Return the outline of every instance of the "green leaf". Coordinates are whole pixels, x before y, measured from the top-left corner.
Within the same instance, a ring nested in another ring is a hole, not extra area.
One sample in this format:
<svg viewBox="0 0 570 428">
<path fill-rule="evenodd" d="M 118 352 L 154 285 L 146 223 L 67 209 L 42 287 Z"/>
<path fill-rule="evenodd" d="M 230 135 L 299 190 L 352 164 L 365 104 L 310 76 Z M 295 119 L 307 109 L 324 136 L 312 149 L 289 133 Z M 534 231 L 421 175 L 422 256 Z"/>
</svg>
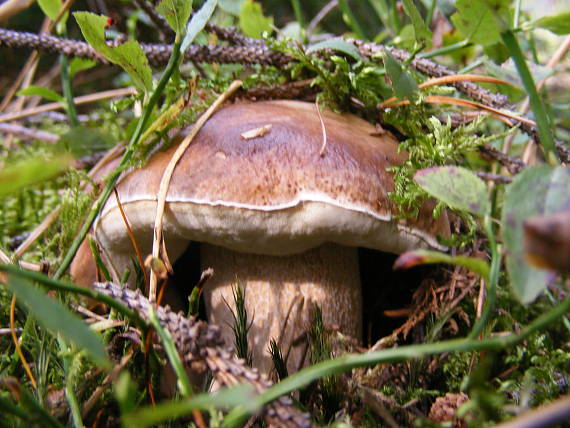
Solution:
<svg viewBox="0 0 570 428">
<path fill-rule="evenodd" d="M 444 202 L 453 208 L 472 213 L 482 218 L 489 212 L 489 202 L 485 183 L 471 171 L 464 168 L 450 166 L 448 167 L 437 167 L 424 169 L 417 172 L 414 177 L 415 181 L 428 193 Z"/>
<path fill-rule="evenodd" d="M 47 180 L 56 176 L 63 172 L 68 167 L 72 159 L 68 156 L 61 156 L 48 160 L 39 157 L 28 159 L 17 164 L 3 168 L 0 172 L 0 196 L 12 193 L 26 186 L 41 182 Z"/>
<path fill-rule="evenodd" d="M 70 78 L 73 78 L 78 72 L 92 68 L 96 65 L 96 61 L 89 59 L 76 57 L 71 60 L 70 65 Z"/>
<path fill-rule="evenodd" d="M 177 377 L 177 385 L 182 396 L 186 398 L 191 396 L 193 391 L 183 364 L 173 339 L 169 331 L 163 328 L 153 308 L 150 308 L 149 319 L 151 324 L 155 329 L 161 340 L 170 363 Z"/>
<path fill-rule="evenodd" d="M 30 85 L 28 87 L 18 91 L 16 95 L 23 96 L 39 96 L 48 100 L 56 102 L 63 102 L 64 98 L 56 92 L 48 88 L 36 85 Z"/>
<path fill-rule="evenodd" d="M 416 38 L 414 29 L 412 24 L 407 24 L 400 28 L 396 38 L 398 46 L 410 50 L 415 50 L 417 46 Z"/>
<path fill-rule="evenodd" d="M 62 6 L 62 0 L 38 0 L 38 3 L 41 9 L 46 16 L 53 20 L 55 20 Z"/>
<path fill-rule="evenodd" d="M 273 22 L 274 22 L 272 17 L 265 17 L 263 14 L 262 9 L 260 4 L 252 0 L 246 0 L 242 5 L 239 16 L 239 26 L 245 35 L 255 38 L 261 38 L 264 31 L 271 32 L 272 30 Z"/>
<path fill-rule="evenodd" d="M 277 398 L 303 388 L 316 380 L 339 373 L 348 372 L 352 369 L 369 366 L 371 367 L 383 363 L 405 362 L 431 355 L 442 355 L 468 351 L 510 349 L 514 346 L 538 331 L 544 331 L 545 326 L 554 324 L 570 310 L 570 299 L 566 298 L 562 302 L 532 321 L 530 325 L 522 327 L 520 334 L 514 333 L 486 338 L 482 340 L 461 339 L 443 340 L 437 342 L 402 346 L 356 354 L 347 354 L 309 366 L 275 384 L 265 391 L 256 396 L 251 404 L 264 405 L 273 401 Z M 223 427 L 234 427 L 243 426 L 249 414 L 247 409 L 236 407 L 224 418 Z"/>
<path fill-rule="evenodd" d="M 88 12 L 75 12 L 74 15 L 85 39 L 95 50 L 111 62 L 118 65 L 126 71 L 131 77 L 134 83 L 140 90 L 149 91 L 152 89 L 152 72 L 147 59 L 139 43 L 133 40 L 128 41 L 116 47 L 113 47 L 106 44 L 105 33 L 105 28 L 108 18 Z"/>
<path fill-rule="evenodd" d="M 380 20 L 384 25 L 384 27 L 389 27 L 391 23 L 390 20 L 390 12 L 389 7 L 386 0 L 367 0 L 375 11 L 377 15 Z"/>
<path fill-rule="evenodd" d="M 354 33 L 354 37 L 362 40 L 366 40 L 366 36 L 364 31 L 359 21 L 354 14 L 352 9 L 347 0 L 338 0 L 338 8 L 342 15 L 342 18 L 344 22 L 349 28 L 352 33 Z"/>
<path fill-rule="evenodd" d="M 11 400 L 8 399 L 1 395 L 0 396 L 0 410 L 5 418 L 9 415 L 13 415 L 18 417 L 26 421 L 30 421 L 30 415 L 20 406 L 13 404 Z"/>
<path fill-rule="evenodd" d="M 49 412 L 46 408 L 44 403 L 38 402 L 34 394 L 29 391 L 24 384 L 15 380 L 14 386 L 17 386 L 17 406 L 13 404 L 11 399 L 5 399 L 9 396 L 0 396 L 0 409 L 4 421 L 11 421 L 7 416 L 11 413 L 23 419 L 19 424 L 13 423 L 9 423 L 5 426 L 40 426 L 43 428 L 64 428 L 64 425 L 60 424 Z M 2 375 L 3 390 L 9 381 L 8 376 Z"/>
<path fill-rule="evenodd" d="M 193 0 L 162 0 L 156 8 L 157 12 L 161 14 L 166 20 L 170 26 L 175 32 L 177 35 L 182 36 L 191 13 Z"/>
<path fill-rule="evenodd" d="M 414 250 L 401 254 L 394 263 L 394 269 L 407 269 L 418 265 L 444 263 L 464 267 L 478 274 L 488 281 L 489 278 L 489 264 L 485 261 L 478 258 L 462 256 L 451 256 L 447 254 L 435 251 L 427 250 Z"/>
<path fill-rule="evenodd" d="M 561 35 L 570 34 L 570 10 L 556 15 L 545 16 L 534 21 L 531 23 L 536 27 L 543 28 L 548 30 L 556 34 Z"/>
<path fill-rule="evenodd" d="M 415 98 L 418 92 L 418 86 L 416 82 L 413 78 L 407 71 L 403 69 L 399 62 L 394 58 L 390 52 L 385 51 L 383 56 L 386 72 L 390 78 L 395 95 L 399 99 L 407 99 L 411 101 Z"/>
<path fill-rule="evenodd" d="M 525 258 L 523 223 L 526 219 L 538 215 L 548 215 L 563 211 L 570 205 L 570 168 L 564 167 L 552 168 L 548 166 L 539 166 L 528 168 L 517 175 L 512 183 L 506 188 L 502 218 L 503 232 L 503 239 L 507 250 L 506 255 L 506 264 L 514 293 L 522 303 L 532 302 L 545 288 L 548 275 L 547 271 L 536 269 L 528 264 Z"/>
<path fill-rule="evenodd" d="M 417 42 L 422 42 L 428 44 L 431 42 L 432 33 L 431 32 L 418 11 L 412 0 L 403 0 L 403 4 L 405 12 L 409 16 L 413 26 L 415 34 L 415 38 Z"/>
<path fill-rule="evenodd" d="M 130 428 L 130 427 L 143 428 L 156 425 L 167 421 L 189 415 L 196 409 L 207 410 L 214 408 L 232 409 L 239 406 L 251 413 L 255 412 L 259 410 L 258 404 L 255 400 L 256 395 L 252 386 L 248 384 L 240 384 L 230 388 L 225 388 L 213 393 L 204 393 L 194 395 L 188 399 L 176 401 L 167 401 L 160 403 L 155 406 L 141 407 L 131 413 L 123 414 L 122 421 L 125 427 Z"/>
<path fill-rule="evenodd" d="M 457 12 L 451 18 L 452 21 L 456 28 L 471 42 L 485 46 L 494 44 L 500 41 L 500 34 L 503 29 L 501 25 L 498 26 L 497 17 L 507 17 L 509 13 L 509 6 L 510 0 L 457 0 L 456 5 Z"/>
<path fill-rule="evenodd" d="M 188 24 L 186 30 L 186 34 L 181 44 L 181 54 L 183 54 L 198 34 L 204 27 L 207 23 L 211 17 L 217 5 L 217 0 L 207 0 L 206 2 L 196 13 Z"/>
<path fill-rule="evenodd" d="M 309 54 L 322 50 L 329 49 L 343 53 L 349 56 L 358 61 L 363 59 L 359 51 L 354 44 L 348 42 L 340 38 L 333 38 L 312 45 L 307 48 L 306 53 Z"/>
<path fill-rule="evenodd" d="M 47 294 L 35 287 L 28 281 L 15 275 L 11 275 L 7 285 L 16 296 L 19 301 L 27 306 L 31 315 L 35 317 L 40 324 L 46 328 L 62 336 L 76 345 L 81 350 L 86 350 L 98 365 L 109 367 L 110 363 L 106 355 L 104 346 L 99 336 L 90 329 L 87 326 L 81 319 L 77 317 L 63 305 L 57 301 L 48 297 Z"/>
<path fill-rule="evenodd" d="M 116 399 L 119 404 L 119 407 L 122 415 L 132 412 L 137 409 L 137 384 L 132 379 L 128 371 L 122 371 L 118 379 L 114 384 L 114 390 Z M 126 428 L 130 425 L 124 424 L 124 426 Z"/>
</svg>

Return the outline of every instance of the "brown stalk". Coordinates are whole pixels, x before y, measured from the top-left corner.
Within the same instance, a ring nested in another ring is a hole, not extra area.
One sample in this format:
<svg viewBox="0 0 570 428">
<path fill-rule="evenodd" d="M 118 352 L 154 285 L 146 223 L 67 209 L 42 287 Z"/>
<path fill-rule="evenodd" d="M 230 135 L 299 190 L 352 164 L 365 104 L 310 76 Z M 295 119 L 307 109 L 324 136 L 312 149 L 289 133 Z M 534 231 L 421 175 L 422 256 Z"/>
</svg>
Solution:
<svg viewBox="0 0 570 428">
<path fill-rule="evenodd" d="M 444 85 L 450 83 L 465 81 L 474 82 L 482 82 L 500 84 L 505 85 L 512 86 L 510 83 L 500 79 L 488 76 L 465 74 L 467 75 L 454 75 L 446 76 L 430 79 L 417 86 L 421 89 L 428 87 L 439 85 Z M 380 108 L 386 108 L 390 104 L 397 100 L 397 97 L 391 97 L 383 102 L 380 106 Z"/>
<path fill-rule="evenodd" d="M 14 345 L 20 360 L 34 388 L 37 389 L 37 383 L 33 375 L 29 365 L 21 349 L 15 326 L 15 316 L 16 296 L 13 294 L 10 307 L 10 331 Z M 10 264 L 11 262 L 10 258 L 0 249 L 0 259 L 3 263 Z M 29 264 L 25 267 L 26 269 L 35 268 L 34 270 L 41 271 L 41 265 L 35 265 Z"/>
<path fill-rule="evenodd" d="M 127 233 L 131 241 L 134 250 L 141 270 L 142 270 L 144 278 L 146 288 L 148 291 L 149 284 L 149 280 L 145 266 L 143 261 L 141 252 L 133 233 L 128 220 L 121 204 L 117 190 L 114 187 L 114 193 L 118 207 L 120 211 L 124 224 L 127 230 Z"/>
<path fill-rule="evenodd" d="M 490 112 L 494 117 L 499 118 L 501 117 L 517 121 L 531 126 L 535 126 L 535 122 L 531 120 L 506 112 L 494 108 L 483 104 L 468 100 L 444 96 L 428 96 L 423 101 L 436 104 L 448 104 L 461 106 Z M 410 100 L 404 100 L 399 102 L 393 103 L 384 108 L 389 108 L 410 104 Z"/>
<path fill-rule="evenodd" d="M 34 377 L 23 353 L 20 346 L 15 327 L 15 316 L 16 296 L 13 294 L 10 307 L 10 325 L 11 333 L 14 345 L 20 360 L 34 388 L 37 389 L 37 383 Z"/>
</svg>

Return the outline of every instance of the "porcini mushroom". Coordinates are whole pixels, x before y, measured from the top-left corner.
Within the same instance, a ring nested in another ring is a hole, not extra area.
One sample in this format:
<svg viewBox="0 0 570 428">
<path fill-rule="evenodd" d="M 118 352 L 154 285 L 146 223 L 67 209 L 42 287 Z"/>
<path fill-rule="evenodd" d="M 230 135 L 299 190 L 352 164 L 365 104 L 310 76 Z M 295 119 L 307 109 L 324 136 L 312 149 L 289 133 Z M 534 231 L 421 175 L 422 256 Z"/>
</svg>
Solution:
<svg viewBox="0 0 570 428">
<path fill-rule="evenodd" d="M 215 275 L 207 282 L 204 294 L 209 320 L 219 325 L 228 344 L 233 343 L 231 307 L 233 303 L 232 288 L 238 283 L 244 288 L 246 305 L 252 323 L 249 333 L 254 365 L 266 372 L 271 368 L 271 360 L 267 350 L 270 339 L 278 340 L 287 359 L 288 370 L 297 370 L 302 363 L 303 354 L 295 341 L 307 326 L 313 304 L 320 305 L 325 325 L 338 327 L 342 333 L 361 339 L 361 294 L 356 247 L 366 247 L 397 254 L 412 248 L 440 247 L 435 235 L 449 235 L 449 226 L 445 213 L 435 220 L 432 215 L 433 204 L 426 203 L 417 219 L 399 219 L 389 194 L 393 189 L 393 180 L 388 168 L 405 160 L 407 155 L 398 152 L 396 139 L 388 132 L 378 135 L 374 126 L 355 116 L 324 112 L 323 119 L 327 137 L 323 152 L 322 126 L 314 104 L 294 101 L 271 101 L 236 104 L 223 108 L 206 123 L 176 166 L 166 200 L 164 231 L 166 246 L 171 259 L 176 259 L 193 240 L 201 243 L 200 256 L 203 268 L 212 267 Z M 142 252 L 150 253 L 160 178 L 175 147 L 152 156 L 146 167 L 124 175 L 117 188 L 123 208 Z M 116 202 L 113 198 L 108 201 L 94 225 L 95 236 L 116 278 L 131 264 L 133 250 Z"/>
</svg>

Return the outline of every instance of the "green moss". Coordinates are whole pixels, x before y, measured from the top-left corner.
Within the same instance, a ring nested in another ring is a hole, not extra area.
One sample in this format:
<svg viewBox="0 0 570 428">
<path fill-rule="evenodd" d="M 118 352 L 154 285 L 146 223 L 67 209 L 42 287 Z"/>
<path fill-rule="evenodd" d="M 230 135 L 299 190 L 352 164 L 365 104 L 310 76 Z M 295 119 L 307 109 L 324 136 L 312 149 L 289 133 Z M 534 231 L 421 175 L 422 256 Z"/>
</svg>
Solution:
<svg viewBox="0 0 570 428">
<path fill-rule="evenodd" d="M 314 54 L 308 55 L 303 48 L 289 40 L 280 41 L 268 41 L 269 46 L 273 49 L 290 55 L 296 60 L 287 68 L 291 78 L 295 80 L 312 79 L 312 85 L 318 86 L 321 90 L 317 96 L 318 102 L 336 111 L 350 111 L 356 105 L 364 111 L 374 110 L 379 102 L 391 96 L 392 90 L 386 82 L 384 66 L 366 59 L 356 60 L 337 55 L 323 56 Z"/>
<path fill-rule="evenodd" d="M 339 408 L 343 398 L 343 389 L 338 375 L 332 375 L 321 378 L 317 383 L 306 390 L 301 398 L 301 402 L 310 402 L 313 408 L 311 413 L 317 417 L 320 421 L 325 422 L 330 421 Z M 332 349 L 328 332 L 325 331 L 320 308 L 315 305 L 313 314 L 314 318 L 307 335 L 309 344 L 309 356 L 310 364 L 313 365 L 332 358 Z"/>
<path fill-rule="evenodd" d="M 406 106 L 390 110 L 384 117 L 386 122 L 396 127 L 408 137 L 400 145 L 399 149 L 408 152 L 409 156 L 408 160 L 400 165 L 393 167 L 395 186 L 395 191 L 391 194 L 392 198 L 407 216 L 416 216 L 423 200 L 428 196 L 412 178 L 419 169 L 461 163 L 467 154 L 476 151 L 478 147 L 497 138 L 496 136 L 488 137 L 477 136 L 476 132 L 481 124 L 481 120 L 477 120 L 469 124 L 453 128 L 450 121 L 443 123 L 436 117 L 430 114 L 429 107 L 421 106 Z M 435 215 L 440 213 L 444 207 L 441 202 L 437 207 Z"/>
<path fill-rule="evenodd" d="M 59 259 L 73 240 L 84 219 L 86 213 L 92 203 L 92 196 L 87 193 L 80 190 L 79 186 L 80 180 L 87 178 L 83 172 L 72 170 L 67 176 L 68 180 L 66 189 L 61 193 L 61 210 L 59 216 L 59 220 L 54 228 L 53 233 L 47 244 L 47 248 L 55 254 L 56 259 Z"/>
</svg>

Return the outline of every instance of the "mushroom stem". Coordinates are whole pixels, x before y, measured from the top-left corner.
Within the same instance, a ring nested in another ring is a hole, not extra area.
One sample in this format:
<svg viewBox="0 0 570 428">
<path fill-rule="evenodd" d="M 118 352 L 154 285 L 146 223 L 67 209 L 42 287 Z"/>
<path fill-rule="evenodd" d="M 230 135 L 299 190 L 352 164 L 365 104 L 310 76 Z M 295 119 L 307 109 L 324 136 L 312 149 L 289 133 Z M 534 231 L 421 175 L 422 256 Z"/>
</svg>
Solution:
<svg viewBox="0 0 570 428">
<path fill-rule="evenodd" d="M 314 303 L 321 308 L 324 326 L 337 329 L 343 333 L 360 340 L 362 327 L 361 314 L 362 302 L 357 253 L 358 249 L 334 244 L 326 244 L 303 253 L 286 256 L 272 256 L 240 253 L 210 244 L 201 244 L 201 263 L 203 268 L 212 267 L 215 275 L 207 282 L 204 292 L 208 320 L 220 326 L 226 344 L 234 343 L 233 329 L 234 321 L 231 310 L 235 311 L 233 289 L 237 284 L 243 288 L 245 295 L 245 303 L 251 328 L 248 333 L 249 346 L 253 354 L 253 365 L 268 374 L 272 367 L 272 362 L 268 351 L 270 338 L 277 340 L 290 372 L 295 372 L 309 361 L 305 359 L 306 341 L 302 339 L 311 322 Z"/>
</svg>

